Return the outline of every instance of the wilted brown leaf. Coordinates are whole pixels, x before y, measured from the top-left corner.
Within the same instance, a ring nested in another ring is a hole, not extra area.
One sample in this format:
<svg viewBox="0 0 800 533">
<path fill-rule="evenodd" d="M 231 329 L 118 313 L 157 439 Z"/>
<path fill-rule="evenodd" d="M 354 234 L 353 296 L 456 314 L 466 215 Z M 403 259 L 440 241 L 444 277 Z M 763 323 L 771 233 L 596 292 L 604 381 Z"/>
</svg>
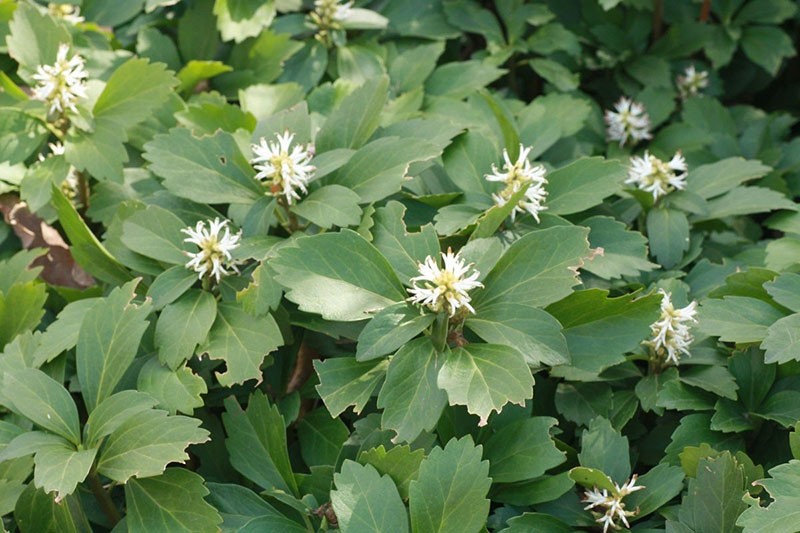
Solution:
<svg viewBox="0 0 800 533">
<path fill-rule="evenodd" d="M 91 286 L 95 283 L 93 278 L 75 262 L 70 252 L 69 247 L 57 230 L 30 211 L 26 203 L 20 200 L 16 194 L 2 194 L 0 198 L 0 210 L 3 214 L 4 220 L 13 230 L 20 240 L 24 249 L 39 248 L 46 248 L 48 252 L 34 261 L 33 265 L 44 267 L 40 275 L 43 280 L 50 284 L 69 288 L 84 289 Z"/>
</svg>

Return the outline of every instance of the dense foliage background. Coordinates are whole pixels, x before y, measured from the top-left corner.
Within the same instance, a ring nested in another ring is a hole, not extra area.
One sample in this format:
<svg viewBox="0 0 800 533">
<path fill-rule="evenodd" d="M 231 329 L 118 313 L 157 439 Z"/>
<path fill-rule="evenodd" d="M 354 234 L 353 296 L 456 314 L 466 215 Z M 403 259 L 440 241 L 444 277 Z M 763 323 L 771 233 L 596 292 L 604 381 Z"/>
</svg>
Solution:
<svg viewBox="0 0 800 533">
<path fill-rule="evenodd" d="M 0 427 L 0 514 L 4 531 L 225 532 L 503 532 L 601 530 L 788 533 L 800 531 L 800 185 L 798 10 L 797 0 L 373 0 L 341 5 L 322 0 L 78 0 L 58 5 L 22 0 L 0 0 Z M 437 292 L 441 267 L 463 291 Z"/>
</svg>

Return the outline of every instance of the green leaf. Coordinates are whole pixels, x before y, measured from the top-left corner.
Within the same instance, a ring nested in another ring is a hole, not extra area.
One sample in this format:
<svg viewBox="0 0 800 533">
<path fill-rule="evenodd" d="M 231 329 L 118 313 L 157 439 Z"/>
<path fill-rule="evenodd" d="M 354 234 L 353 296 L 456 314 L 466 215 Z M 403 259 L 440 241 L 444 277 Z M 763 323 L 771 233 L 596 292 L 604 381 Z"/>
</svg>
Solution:
<svg viewBox="0 0 800 533">
<path fill-rule="evenodd" d="M 493 344 L 502 344 L 516 349 L 523 355 L 527 364 L 533 366 L 545 364 L 552 366 L 569 363 L 570 357 L 566 340 L 561 331 L 562 326 L 554 317 L 540 309 L 521 304 L 498 302 L 480 309 L 479 314 L 468 316 L 465 325 L 487 342 Z"/>
<path fill-rule="evenodd" d="M 537 97 L 520 113 L 520 137 L 522 142 L 531 148 L 528 158 L 536 158 L 550 148 L 560 139 L 574 135 L 583 128 L 592 111 L 588 101 L 563 94 L 552 93 L 547 95 Z M 561 28 L 555 38 L 543 38 L 548 44 L 569 42 L 570 37 L 574 39 L 579 54 L 580 47 L 575 36 L 567 31 L 559 24 L 551 24 L 537 31 L 536 36 L 545 34 L 547 28 Z"/>
<path fill-rule="evenodd" d="M 436 316 L 430 313 L 420 314 L 420 309 L 410 306 L 403 301 L 385 308 L 375 315 L 366 325 L 358 337 L 358 343 L 356 349 L 356 361 L 368 361 L 392 353 L 407 343 L 432 324 Z"/>
<path fill-rule="evenodd" d="M 55 492 L 58 500 L 62 499 L 67 495 L 72 494 L 79 483 L 85 480 L 93 464 L 97 452 L 96 448 L 76 451 L 73 447 L 64 442 L 62 446 L 52 446 L 39 450 L 35 457 L 34 484 L 48 493 Z"/>
<path fill-rule="evenodd" d="M 571 479 L 583 487 L 590 489 L 597 488 L 607 490 L 611 492 L 615 490 L 614 484 L 610 477 L 600 470 L 594 468 L 584 467 L 575 467 L 570 469 L 568 474 Z"/>
<path fill-rule="evenodd" d="M 155 205 L 149 205 L 146 209 L 139 210 L 124 220 L 123 225 L 122 242 L 133 251 L 151 258 L 171 264 L 183 264 L 187 261 L 183 243 L 184 234 L 180 231 L 187 227 L 183 221 L 171 212 Z"/>
<path fill-rule="evenodd" d="M 406 208 L 403 204 L 395 201 L 390 201 L 383 207 L 377 209 L 374 216 L 374 225 L 372 229 L 373 238 L 372 243 L 389 261 L 400 278 L 407 281 L 414 277 L 419 275 L 418 267 L 429 255 L 437 259 L 440 249 L 437 234 L 429 223 L 421 227 L 419 232 L 413 233 L 408 232 L 404 220 Z"/>
<path fill-rule="evenodd" d="M 745 182 L 765 176 L 772 169 L 756 160 L 748 160 L 738 157 L 734 157 L 703 165 L 690 169 L 687 178 L 686 190 L 707 199 L 719 196 L 737 187 Z"/>
<path fill-rule="evenodd" d="M 322 407 L 314 410 L 303 417 L 297 428 L 300 451 L 307 466 L 312 467 L 326 465 L 335 466 L 343 445 L 350 435 L 348 428 L 340 419 L 333 418 L 326 409 Z"/>
<path fill-rule="evenodd" d="M 251 274 L 252 280 L 250 284 L 245 288 L 237 292 L 236 296 L 237 300 L 248 313 L 258 316 L 265 315 L 271 310 L 276 310 L 281 301 L 283 293 L 282 287 L 274 280 L 274 273 L 267 263 L 262 262 Z"/>
<path fill-rule="evenodd" d="M 217 316 L 208 335 L 207 341 L 200 349 L 208 354 L 209 359 L 222 359 L 226 362 L 227 371 L 223 373 L 216 372 L 217 379 L 221 385 L 228 387 L 237 383 L 243 383 L 248 380 L 255 379 L 260 382 L 262 378 L 261 366 L 266 356 L 283 344 L 282 335 L 272 315 L 255 317 L 242 310 L 239 306 L 231 303 L 218 304 Z"/>
<path fill-rule="evenodd" d="M 144 411 L 148 411 L 157 404 L 157 400 L 142 391 L 127 390 L 116 393 L 99 403 L 89 416 L 84 428 L 85 444 L 90 447 L 98 446 L 102 438 L 110 434 L 131 417 Z"/>
<path fill-rule="evenodd" d="M 147 296 L 151 298 L 155 310 L 161 310 L 167 305 L 175 301 L 191 287 L 194 285 L 198 278 L 197 274 L 183 266 L 175 266 L 166 270 L 160 274 L 154 279 L 147 292 Z"/>
<path fill-rule="evenodd" d="M 47 299 L 46 286 L 42 283 L 32 281 L 12 284 L 5 295 L 0 291 L 0 349 L 18 335 L 24 332 L 32 330 L 38 326 L 44 313 L 44 305 Z"/>
<path fill-rule="evenodd" d="M 356 232 L 345 230 L 338 233 L 328 233 L 300 239 L 282 248 L 270 264 L 277 274 L 276 279 L 287 289 L 286 297 L 299 305 L 301 310 L 319 314 L 327 320 L 352 321 L 365 319 L 389 305 L 405 298 L 405 292 L 388 261 L 368 242 Z M 347 251 L 347 261 L 332 261 L 345 250 Z"/>
<path fill-rule="evenodd" d="M 265 2 L 261 0 L 215 0 L 213 12 L 217 17 L 217 26 L 224 41 L 234 40 L 238 43 L 249 37 L 257 37 L 262 30 L 270 26 L 276 14 L 275 2 L 271 0 Z"/>
<path fill-rule="evenodd" d="M 71 243 L 70 251 L 73 257 L 88 273 L 97 278 L 110 283 L 120 284 L 129 281 L 132 277 L 128 270 L 111 255 L 86 225 L 70 201 L 64 195 L 60 188 L 52 186 L 52 202 L 57 212 L 59 221 Z"/>
<path fill-rule="evenodd" d="M 436 352 L 428 336 L 409 342 L 391 358 L 386 376 L 386 381 L 382 387 L 377 402 L 378 407 L 383 409 L 381 424 L 382 428 L 394 430 L 397 434 L 396 441 L 412 442 L 424 431 L 430 431 L 435 427 L 447 402 L 447 394 L 436 384 L 443 364 L 443 355 Z"/>
<path fill-rule="evenodd" d="M 113 290 L 108 297 L 96 303 L 86 314 L 79 333 L 76 354 L 77 374 L 84 400 L 90 413 L 103 400 L 112 394 L 135 358 L 142 337 L 149 324 L 147 317 L 152 309 L 149 301 L 138 305 L 132 303 L 138 281 L 137 279 Z"/>
<path fill-rule="evenodd" d="M 119 182 L 123 181 L 123 166 L 129 159 L 124 144 L 127 139 L 126 133 L 110 120 L 106 120 L 101 117 L 96 119 L 94 129 L 90 132 L 79 130 L 74 130 L 65 138 L 65 157 L 70 164 L 79 170 L 84 171 L 99 180 L 107 180 Z"/>
<path fill-rule="evenodd" d="M 161 365 L 157 359 L 153 358 L 143 365 L 138 377 L 137 384 L 138 390 L 148 394 L 158 400 L 157 407 L 166 410 L 172 414 L 178 412 L 191 415 L 194 409 L 204 405 L 201 395 L 207 392 L 206 382 L 199 376 L 193 373 L 191 369 L 185 366 L 175 369 L 170 369 Z"/>
<path fill-rule="evenodd" d="M 209 79 L 233 70 L 231 66 L 225 64 L 220 61 L 198 60 L 189 60 L 177 74 L 177 78 L 179 82 L 177 89 L 178 92 L 183 93 L 191 92 L 201 81 Z"/>
<path fill-rule="evenodd" d="M 765 363 L 783 363 L 794 360 L 800 361 L 800 313 L 781 318 L 768 327 L 761 348 L 765 350 Z"/>
<path fill-rule="evenodd" d="M 0 108 L 0 160 L 12 165 L 23 162 L 39 148 L 47 137 L 48 133 L 41 122 L 20 110 L 13 108 Z"/>
<path fill-rule="evenodd" d="M 375 202 L 400 191 L 407 176 L 409 165 L 413 162 L 430 160 L 440 155 L 441 148 L 426 140 L 417 138 L 383 137 L 368 143 L 362 147 L 334 174 L 326 179 L 326 182 L 340 185 L 348 188 L 359 195 L 361 203 Z"/>
<path fill-rule="evenodd" d="M 3 372 L 2 379 L 4 396 L 13 401 L 13 405 L 8 406 L 29 419 L 37 425 L 61 436 L 77 446 L 81 442 L 77 407 L 67 390 L 58 382 L 40 370 L 36 369 L 20 369 Z"/>
<path fill-rule="evenodd" d="M 493 483 L 507 483 L 532 479 L 543 475 L 548 470 L 564 462 L 565 454 L 557 449 L 550 435 L 551 428 L 557 424 L 557 419 L 546 417 L 532 417 L 503 426 L 485 442 L 485 457 L 490 463 L 490 474 Z"/>
<path fill-rule="evenodd" d="M 345 98 L 331 114 L 316 136 L 315 143 L 317 150 L 321 153 L 337 148 L 359 148 L 363 146 L 380 124 L 381 112 L 387 100 L 387 94 L 389 81 L 387 76 L 381 76 L 368 81 Z"/>
<path fill-rule="evenodd" d="M 636 349 L 650 334 L 650 325 L 659 318 L 661 297 L 657 294 L 636 298 L 636 294 L 629 294 L 614 298 L 608 298 L 608 292 L 599 288 L 579 291 L 548 307 L 547 311 L 561 322 L 571 358 L 571 367 L 596 374 L 608 367 L 623 361 L 623 355 Z"/>
<path fill-rule="evenodd" d="M 597 417 L 591 421 L 588 428 L 583 431 L 581 442 L 581 452 L 577 455 L 581 466 L 597 469 L 603 472 L 620 485 L 630 477 L 631 471 L 628 438 L 623 436 L 613 428 L 609 420 L 602 417 Z"/>
<path fill-rule="evenodd" d="M 193 136 L 189 129 L 175 128 L 167 134 L 158 135 L 145 146 L 143 157 L 151 163 L 150 170 L 164 179 L 163 185 L 175 195 L 195 202 L 211 204 L 226 203 L 251 203 L 261 197 L 265 192 L 254 178 L 254 172 L 246 158 L 241 152 L 234 138 L 230 133 L 219 131 L 212 135 L 199 138 Z"/>
<path fill-rule="evenodd" d="M 735 525 L 739 516 L 747 506 L 741 499 L 746 492 L 744 470 L 729 452 L 723 452 L 720 456 L 704 458 L 699 461 L 696 478 L 689 478 L 688 492 L 684 497 L 679 513 L 680 520 L 695 531 L 737 531 Z"/>
<path fill-rule="evenodd" d="M 481 344 L 470 344 L 446 354 L 437 382 L 438 386 L 446 391 L 451 405 L 466 405 L 468 412 L 480 416 L 479 426 L 484 426 L 493 410 L 499 413 L 508 402 L 524 405 L 525 400 L 532 398 L 534 379 L 522 355 L 514 349 L 503 345 Z"/>
<path fill-rule="evenodd" d="M 635 231 L 627 231 L 625 224 L 609 217 L 595 216 L 582 221 L 581 225 L 590 228 L 589 240 L 591 248 L 602 249 L 602 253 L 595 253 L 590 260 L 585 263 L 583 269 L 604 279 L 614 279 L 626 276 L 635 277 L 640 273 L 652 270 L 659 266 L 647 260 L 647 238 Z"/>
<path fill-rule="evenodd" d="M 700 220 L 707 220 L 754 213 L 758 213 L 780 209 L 787 209 L 796 210 L 797 206 L 791 200 L 781 193 L 767 188 L 750 186 L 751 187 L 738 187 L 719 197 L 709 201 L 707 214 L 701 217 Z"/>
<path fill-rule="evenodd" d="M 396 487 L 388 475 L 381 476 L 371 465 L 362 465 L 346 459 L 340 472 L 333 477 L 337 489 L 331 492 L 331 501 L 341 529 L 343 533 L 386 531 L 408 532 L 408 516 Z"/>
<path fill-rule="evenodd" d="M 702 366 L 698 365 L 682 370 L 680 374 L 680 380 L 685 383 L 708 391 L 725 398 L 736 400 L 737 396 L 736 392 L 739 388 L 735 381 L 733 376 L 726 368 L 718 366 Z"/>
<path fill-rule="evenodd" d="M 784 273 L 772 281 L 765 283 L 764 287 L 771 297 L 779 304 L 784 306 L 797 313 L 800 313 L 800 275 L 795 273 Z"/>
<path fill-rule="evenodd" d="M 459 439 L 451 439 L 443 449 L 438 447 L 434 448 L 420 466 L 418 478 L 410 483 L 410 504 L 411 526 L 414 533 L 432 532 L 445 533 L 477 533 L 485 524 L 488 516 L 490 503 L 486 496 L 491 483 L 488 461 L 481 461 L 481 447 L 475 447 L 470 436 Z"/>
<path fill-rule="evenodd" d="M 175 84 L 175 80 L 172 74 L 163 63 L 149 63 L 147 59 L 131 58 L 113 72 L 93 108 L 94 119 L 100 118 L 113 124 L 120 129 L 127 129 L 143 121 L 166 102 Z"/>
<path fill-rule="evenodd" d="M 28 4 L 17 4 L 13 17 L 8 25 L 10 32 L 7 38 L 8 53 L 13 58 L 30 74 L 34 72 L 39 65 L 50 65 L 55 63 L 58 49 L 61 43 L 71 43 L 70 34 L 63 25 L 57 22 L 51 17 L 38 11 L 35 6 Z"/>
<path fill-rule="evenodd" d="M 396 56 L 389 65 L 389 73 L 392 84 L 398 94 L 412 91 L 421 85 L 434 70 L 438 59 L 444 51 L 444 43 L 440 41 L 435 41 L 429 44 L 425 44 L 412 47 Z"/>
<path fill-rule="evenodd" d="M 505 70 L 499 69 L 489 64 L 476 60 L 467 60 L 469 61 L 454 62 L 441 65 L 435 70 L 427 80 L 425 84 L 426 93 L 431 96 L 444 96 L 461 100 L 479 89 L 484 87 L 504 74 Z"/>
<path fill-rule="evenodd" d="M 156 325 L 154 342 L 158 352 L 159 360 L 168 367 L 173 370 L 177 369 L 184 361 L 191 358 L 197 346 L 205 340 L 217 316 L 217 302 L 210 293 L 198 290 L 190 290 L 162 310 Z"/>
<path fill-rule="evenodd" d="M 771 305 L 759 299 L 737 296 L 726 296 L 721 299 L 709 299 L 702 303 L 698 311 L 698 329 L 707 335 L 720 337 L 721 341 L 739 343 L 760 342 L 764 340 L 771 325 L 784 316 L 781 312 Z"/>
<path fill-rule="evenodd" d="M 656 466 L 643 475 L 638 477 L 636 485 L 645 487 L 645 490 L 637 491 L 627 496 L 625 500 L 626 507 L 630 509 L 639 509 L 637 519 L 643 517 L 660 509 L 675 497 L 681 493 L 684 487 L 684 472 L 680 467 L 667 465 L 662 463 Z"/>
<path fill-rule="evenodd" d="M 497 162 L 497 150 L 493 143 L 476 131 L 471 130 L 456 138 L 445 150 L 442 157 L 448 176 L 459 189 L 466 193 L 490 194 L 491 186 L 484 177 L 491 169 L 492 165 Z"/>
<path fill-rule="evenodd" d="M 348 188 L 338 185 L 326 185 L 312 192 L 299 203 L 291 207 L 292 212 L 306 219 L 320 227 L 328 229 L 334 226 L 345 227 L 356 225 L 360 222 L 362 211 L 359 205 L 360 196 Z"/>
<path fill-rule="evenodd" d="M 657 207 L 650 210 L 647 216 L 647 230 L 652 254 L 665 269 L 672 268 L 680 262 L 684 254 L 689 248 L 689 223 L 684 212 L 662 207 Z"/>
<path fill-rule="evenodd" d="M 169 416 L 167 412 L 159 410 L 146 410 L 133 415 L 115 429 L 107 438 L 100 452 L 97 464 L 97 472 L 119 483 L 124 483 L 131 477 L 143 478 L 162 474 L 169 463 L 176 462 L 182 463 L 190 457 L 185 450 L 191 444 L 201 444 L 209 439 L 209 432 L 199 427 L 200 420 L 183 416 Z"/>
<path fill-rule="evenodd" d="M 577 284 L 577 269 L 581 266 L 589 251 L 587 235 L 588 229 L 575 226 L 560 226 L 529 233 L 513 243 L 484 280 L 485 289 L 476 291 L 472 302 L 478 316 L 482 308 L 496 302 L 517 303 L 538 307 L 547 305 L 564 297 L 572 292 L 572 287 Z"/>
<path fill-rule="evenodd" d="M 779 465 L 769 470 L 770 478 L 762 479 L 753 483 L 765 487 L 773 501 L 766 507 L 761 506 L 758 499 L 753 500 L 749 499 L 750 508 L 746 509 L 736 521 L 736 525 L 743 527 L 746 533 L 790 533 L 796 530 L 800 515 L 800 461 L 792 460 L 787 463 Z"/>
<path fill-rule="evenodd" d="M 332 416 L 338 416 L 352 405 L 356 414 L 360 413 L 364 408 L 376 386 L 384 377 L 389 360 L 358 362 L 352 357 L 342 357 L 340 358 L 329 358 L 323 361 L 314 361 L 314 367 L 320 382 L 316 389 Z"/>
<path fill-rule="evenodd" d="M 222 531 L 229 532 L 244 533 L 248 531 L 277 531 L 288 533 L 307 533 L 307 528 L 283 515 L 261 497 L 252 491 L 240 485 L 230 484 L 207 483 L 211 493 L 208 499 L 213 506 L 218 509 L 223 518 Z"/>
<path fill-rule="evenodd" d="M 591 157 L 584 159 L 580 159 L 564 167 L 552 172 L 547 178 L 548 183 L 546 187 L 549 194 L 545 203 L 549 212 L 555 215 L 567 215 L 585 210 L 602 202 L 604 198 L 616 194 L 622 190 L 622 183 L 625 179 L 627 169 L 618 161 L 607 161 L 600 157 Z"/>
<path fill-rule="evenodd" d="M 530 59 L 530 65 L 533 70 L 546 81 L 552 84 L 558 91 L 568 92 L 573 91 L 578 88 L 580 81 L 580 77 L 577 72 L 573 72 L 558 62 L 551 60 L 542 58 Z"/>
<path fill-rule="evenodd" d="M 784 58 L 789 58 L 794 56 L 796 52 L 791 37 L 775 26 L 745 26 L 740 43 L 743 51 L 748 58 L 768 72 L 771 76 L 776 76 L 780 68 Z"/>
<path fill-rule="evenodd" d="M 222 522 L 222 518 L 215 508 L 203 499 L 210 493 L 203 483 L 203 478 L 188 470 L 180 468 L 169 468 L 160 476 L 143 479 L 130 479 L 125 486 L 125 498 L 127 510 L 126 518 L 127 530 L 132 533 L 140 532 L 161 531 L 196 533 L 220 531 L 218 525 Z"/>
<path fill-rule="evenodd" d="M 421 449 L 411 450 L 410 446 L 394 446 L 387 451 L 383 445 L 362 452 L 357 459 L 362 464 L 370 464 L 382 475 L 386 474 L 394 481 L 401 497 L 406 501 L 409 497 L 409 491 L 410 483 L 418 477 L 419 468 L 425 457 L 425 452 Z"/>
<path fill-rule="evenodd" d="M 266 489 L 274 488 L 296 495 L 298 491 L 294 475 L 289 461 L 284 420 L 276 406 L 270 404 L 266 396 L 260 391 L 251 395 L 246 411 L 242 409 L 234 397 L 230 396 L 224 401 L 226 412 L 221 416 L 228 436 L 225 442 L 233 467 L 249 479 Z"/>
<path fill-rule="evenodd" d="M 558 518 L 544 513 L 523 513 L 522 515 L 518 515 L 508 520 L 508 527 L 498 531 L 501 533 L 527 533 L 533 531 L 546 531 L 549 533 L 571 533 L 573 530 L 569 525 Z"/>
<path fill-rule="evenodd" d="M 51 532 L 66 533 L 83 533 L 93 531 L 84 512 L 78 495 L 70 495 L 57 503 L 53 497 L 42 490 L 36 488 L 34 484 L 30 483 L 20 496 L 14 510 L 14 520 L 21 531 Z"/>
</svg>

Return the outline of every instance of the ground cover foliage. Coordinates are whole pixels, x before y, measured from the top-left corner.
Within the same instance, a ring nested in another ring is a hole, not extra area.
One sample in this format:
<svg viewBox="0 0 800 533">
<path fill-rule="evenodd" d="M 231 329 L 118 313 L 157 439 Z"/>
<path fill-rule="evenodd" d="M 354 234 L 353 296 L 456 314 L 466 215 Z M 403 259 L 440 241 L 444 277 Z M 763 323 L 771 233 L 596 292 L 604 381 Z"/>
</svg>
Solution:
<svg viewBox="0 0 800 533">
<path fill-rule="evenodd" d="M 0 435 L 0 514 L 4 531 L 224 532 L 515 532 L 541 531 L 800 532 L 800 233 L 800 142 L 798 138 L 797 0 L 496 0 L 375 0 L 344 4 L 290 0 L 80 0 L 58 5 L 22 0 L 0 0 Z"/>
</svg>

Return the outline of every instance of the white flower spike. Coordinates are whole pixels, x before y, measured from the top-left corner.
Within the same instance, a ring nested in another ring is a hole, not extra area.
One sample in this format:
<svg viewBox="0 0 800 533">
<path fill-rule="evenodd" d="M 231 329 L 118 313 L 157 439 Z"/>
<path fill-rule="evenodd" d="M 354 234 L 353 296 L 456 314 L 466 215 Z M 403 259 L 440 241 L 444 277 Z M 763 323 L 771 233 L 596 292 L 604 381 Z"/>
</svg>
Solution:
<svg viewBox="0 0 800 533">
<path fill-rule="evenodd" d="M 659 292 L 662 296 L 660 319 L 651 325 L 652 338 L 643 344 L 650 346 L 656 355 L 664 360 L 666 364 L 679 365 L 680 354 L 691 355 L 688 348 L 693 340 L 688 323 L 696 323 L 696 301 L 692 301 L 688 306 L 680 309 L 675 309 L 671 300 L 671 294 L 661 288 Z"/>
<path fill-rule="evenodd" d="M 407 300 L 413 303 L 425 306 L 435 312 L 447 311 L 451 318 L 461 309 L 465 307 L 471 314 L 475 312 L 470 303 L 471 299 L 467 292 L 473 289 L 484 285 L 476 280 L 481 275 L 478 271 L 473 269 L 472 273 L 466 276 L 473 264 L 465 265 L 465 261 L 457 254 L 453 254 L 450 249 L 445 253 L 441 253 L 445 267 L 440 268 L 432 256 L 427 256 L 424 262 L 418 265 L 420 275 L 410 279 L 414 287 L 407 289 L 411 297 Z M 416 282 L 424 282 L 422 286 L 418 286 Z"/>
<path fill-rule="evenodd" d="M 622 501 L 624 497 L 636 491 L 646 488 L 635 484 L 637 476 L 634 474 L 631 479 L 620 487 L 615 482 L 615 489 L 611 495 L 606 489 L 600 490 L 596 488 L 585 491 L 583 501 L 589 504 L 583 509 L 592 511 L 596 518 L 596 522 L 603 526 L 603 532 L 607 533 L 608 529 L 621 529 L 620 521 L 627 528 L 631 528 L 627 518 L 636 515 L 639 510 L 625 511 L 625 505 Z"/>
<path fill-rule="evenodd" d="M 69 110 L 77 112 L 75 104 L 78 100 L 87 98 L 85 84 L 88 74 L 85 69 L 84 59 L 78 53 L 67 59 L 70 45 L 62 43 L 59 47 L 55 64 L 38 66 L 36 72 L 32 77 L 38 83 L 33 89 L 33 98 L 50 104 L 49 114 L 63 113 Z"/>
<path fill-rule="evenodd" d="M 686 173 L 688 169 L 686 162 L 681 153 L 677 152 L 667 163 L 645 151 L 644 157 L 633 156 L 630 161 L 631 165 L 628 172 L 628 177 L 625 183 L 636 185 L 639 189 L 652 194 L 654 202 L 660 197 L 666 195 L 675 190 L 683 190 L 686 186 Z"/>
<path fill-rule="evenodd" d="M 199 220 L 195 228 L 190 227 L 180 230 L 189 236 L 183 242 L 189 242 L 198 246 L 200 250 L 195 253 L 185 252 L 190 258 L 185 267 L 198 273 L 198 278 L 202 279 L 205 275 L 215 278 L 218 284 L 222 276 L 230 274 L 226 267 L 238 273 L 238 270 L 233 262 L 231 251 L 238 247 L 241 236 L 241 231 L 233 235 L 227 226 L 228 220 L 221 221 L 217 217 L 212 221 L 208 220 L 209 228 L 205 229 L 205 222 Z M 224 227 L 224 235 L 219 235 Z"/>
<path fill-rule="evenodd" d="M 614 105 L 615 111 L 607 110 L 604 117 L 607 127 L 607 137 L 609 141 L 619 141 L 619 145 L 622 146 L 627 143 L 629 139 L 635 144 L 642 140 L 646 140 L 652 138 L 650 131 L 651 126 L 649 116 L 642 104 L 625 97 L 621 97 L 619 101 Z"/>
<path fill-rule="evenodd" d="M 694 65 L 690 65 L 685 71 L 683 75 L 677 77 L 676 82 L 680 95 L 681 99 L 685 99 L 700 94 L 703 89 L 707 88 L 709 83 L 707 71 L 697 71 Z"/>
<path fill-rule="evenodd" d="M 314 4 L 315 8 L 314 12 L 322 19 L 340 23 L 344 21 L 350 16 L 353 4 L 352 0 L 340 5 L 339 0 L 315 0 Z"/>
<path fill-rule="evenodd" d="M 268 142 L 262 137 L 258 144 L 252 144 L 252 150 L 256 156 L 250 161 L 258 172 L 255 177 L 260 180 L 270 180 L 270 192 L 275 196 L 283 196 L 288 205 L 301 198 L 297 190 L 307 193 L 307 185 L 317 168 L 309 164 L 314 154 L 314 149 L 312 145 L 305 146 L 298 144 L 292 148 L 294 134 L 287 131 L 282 135 L 276 134 L 278 142 Z"/>
<path fill-rule="evenodd" d="M 548 193 L 543 187 L 549 182 L 545 179 L 546 169 L 540 165 L 533 166 L 528 159 L 531 147 L 525 147 L 520 143 L 518 159 L 512 164 L 508 151 L 504 149 L 503 153 L 504 161 L 503 172 L 492 164 L 492 174 L 485 175 L 486 181 L 503 183 L 505 187 L 498 193 L 492 195 L 496 205 L 501 206 L 506 204 L 512 196 L 520 190 L 524 185 L 530 184 L 523 198 L 511 213 L 511 219 L 514 220 L 517 213 L 527 212 L 531 214 L 537 222 L 541 222 L 538 214 L 548 208 L 543 205 Z"/>
<path fill-rule="evenodd" d="M 85 21 L 84 17 L 80 16 L 80 7 L 72 4 L 56 3 L 48 3 L 48 13 L 52 16 L 59 18 L 72 24 L 77 24 Z"/>
</svg>

